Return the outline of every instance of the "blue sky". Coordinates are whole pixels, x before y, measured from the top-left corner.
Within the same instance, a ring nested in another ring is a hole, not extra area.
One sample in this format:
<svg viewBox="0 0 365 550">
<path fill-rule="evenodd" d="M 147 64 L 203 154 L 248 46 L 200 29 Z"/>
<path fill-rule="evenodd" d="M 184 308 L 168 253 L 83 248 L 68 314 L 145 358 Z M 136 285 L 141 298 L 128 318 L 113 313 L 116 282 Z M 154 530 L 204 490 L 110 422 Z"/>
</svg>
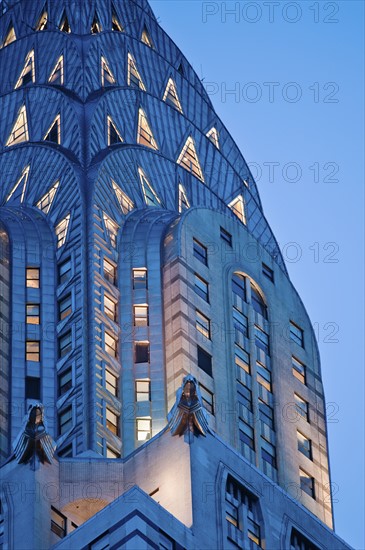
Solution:
<svg viewBox="0 0 365 550">
<path fill-rule="evenodd" d="M 335 485 L 335 521 L 337 533 L 356 549 L 364 549 L 364 356 L 363 290 L 364 172 L 363 94 L 364 90 L 364 5 L 363 1 L 235 2 L 203 2 L 199 0 L 151 0 L 151 5 L 162 25 L 187 57 L 206 84 L 216 110 L 237 143 L 256 177 L 265 213 L 286 257 L 290 276 L 302 298 L 318 334 L 327 404 L 330 456 L 332 481 Z M 235 89 L 239 95 L 224 93 Z"/>
</svg>

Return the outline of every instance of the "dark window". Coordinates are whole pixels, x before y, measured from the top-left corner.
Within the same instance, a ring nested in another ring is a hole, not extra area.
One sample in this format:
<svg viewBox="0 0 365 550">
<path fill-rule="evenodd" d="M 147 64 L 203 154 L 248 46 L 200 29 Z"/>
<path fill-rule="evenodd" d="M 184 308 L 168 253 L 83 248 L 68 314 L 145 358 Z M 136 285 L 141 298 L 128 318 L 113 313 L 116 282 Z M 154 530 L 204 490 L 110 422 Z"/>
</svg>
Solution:
<svg viewBox="0 0 365 550">
<path fill-rule="evenodd" d="M 267 308 L 259 292 L 251 285 L 251 302 L 254 310 L 267 320 Z"/>
<path fill-rule="evenodd" d="M 259 414 L 260 420 L 266 424 L 273 430 L 274 430 L 274 412 L 272 408 L 261 400 L 259 398 Z"/>
<path fill-rule="evenodd" d="M 250 411 L 252 411 L 252 393 L 250 389 L 245 385 L 239 382 L 237 384 L 237 396 L 238 402 L 239 404 L 244 406 L 245 407 Z"/>
<path fill-rule="evenodd" d="M 269 279 L 270 281 L 274 283 L 274 271 L 269 267 L 266 264 L 262 263 L 262 271 L 263 275 Z"/>
<path fill-rule="evenodd" d="M 67 521 L 66 516 L 65 516 L 55 508 L 51 505 L 51 531 L 55 533 L 59 538 L 64 538 L 66 535 L 66 527 Z"/>
<path fill-rule="evenodd" d="M 306 384 L 306 366 L 293 356 L 292 357 L 292 370 L 293 374 L 301 383 Z"/>
<path fill-rule="evenodd" d="M 69 331 L 66 333 L 58 339 L 59 358 L 61 358 L 67 355 L 72 349 L 72 335 L 71 331 Z"/>
<path fill-rule="evenodd" d="M 304 348 L 304 333 L 302 329 L 290 320 L 290 337 L 292 341 L 296 343 L 300 346 Z"/>
<path fill-rule="evenodd" d="M 69 258 L 66 260 L 58 266 L 58 282 L 60 286 L 70 280 L 71 276 L 71 259 Z"/>
<path fill-rule="evenodd" d="M 142 268 L 140 269 L 133 269 L 133 288 L 136 289 L 147 289 L 147 269 Z"/>
<path fill-rule="evenodd" d="M 290 550 L 319 550 L 319 547 L 314 544 L 301 533 L 295 529 L 293 526 L 291 533 L 290 546 Z"/>
<path fill-rule="evenodd" d="M 273 467 L 274 468 L 276 468 L 276 454 L 275 447 L 267 443 L 265 444 L 270 448 L 270 453 L 267 449 L 263 448 L 261 450 L 261 454 L 263 461 L 267 463 Z"/>
<path fill-rule="evenodd" d="M 135 362 L 138 363 L 145 363 L 149 362 L 150 348 L 150 346 L 148 342 L 135 342 Z"/>
<path fill-rule="evenodd" d="M 220 227 L 220 235 L 221 239 L 225 241 L 229 246 L 232 246 L 232 235 L 222 227 Z"/>
<path fill-rule="evenodd" d="M 26 340 L 26 360 L 29 361 L 39 362 L 40 360 L 40 341 L 32 341 L 28 340 L 27 342 Z"/>
<path fill-rule="evenodd" d="M 40 378 L 27 376 L 25 380 L 25 398 L 28 399 L 33 399 L 38 400 L 41 398 L 40 393 Z"/>
<path fill-rule="evenodd" d="M 248 318 L 240 313 L 235 309 L 233 310 L 234 316 L 234 322 L 235 340 L 235 344 L 239 345 L 243 350 L 245 347 L 245 339 L 248 338 Z"/>
<path fill-rule="evenodd" d="M 40 270 L 39 268 L 27 267 L 26 270 L 26 286 L 29 288 L 39 288 L 40 286 Z"/>
<path fill-rule="evenodd" d="M 308 422 L 309 422 L 309 406 L 308 402 L 303 399 L 297 394 L 295 392 L 294 396 L 295 400 L 295 405 L 297 413 L 301 416 Z"/>
<path fill-rule="evenodd" d="M 112 284 L 115 285 L 116 283 L 116 266 L 109 261 L 108 259 L 104 258 L 103 263 L 103 268 L 104 278 Z"/>
<path fill-rule="evenodd" d="M 258 348 L 263 350 L 267 356 L 270 354 L 269 347 L 269 336 L 260 328 L 261 327 L 255 326 L 255 343 Z"/>
<path fill-rule="evenodd" d="M 60 322 L 72 313 L 72 303 L 71 294 L 68 294 L 68 295 L 61 299 L 58 303 L 58 316 Z"/>
<path fill-rule="evenodd" d="M 195 292 L 207 302 L 209 302 L 209 286 L 207 282 L 199 276 L 200 275 L 195 274 Z"/>
<path fill-rule="evenodd" d="M 255 450 L 254 439 L 254 432 L 253 428 L 249 426 L 246 422 L 240 420 L 239 427 L 239 437 L 242 444 L 247 445 L 250 449 Z"/>
<path fill-rule="evenodd" d="M 72 406 L 70 405 L 58 415 L 58 419 L 59 435 L 61 435 L 65 433 L 71 428 L 72 424 Z"/>
<path fill-rule="evenodd" d="M 312 445 L 311 440 L 304 436 L 301 432 L 297 431 L 298 449 L 301 453 L 309 459 L 312 460 Z"/>
<path fill-rule="evenodd" d="M 202 400 L 204 406 L 210 413 L 214 415 L 214 397 L 212 392 L 211 392 L 201 384 L 199 384 Z"/>
<path fill-rule="evenodd" d="M 245 279 L 242 275 L 234 274 L 232 280 L 233 306 L 242 313 L 244 308 L 243 304 L 246 300 L 246 292 Z"/>
<path fill-rule="evenodd" d="M 207 249 L 205 246 L 195 239 L 193 239 L 193 253 L 195 257 L 205 265 L 209 264 L 208 263 Z"/>
<path fill-rule="evenodd" d="M 72 457 L 73 456 L 73 452 L 72 443 L 64 447 L 60 450 L 58 452 L 58 456 L 64 458 Z"/>
<path fill-rule="evenodd" d="M 310 496 L 314 499 L 315 499 L 315 479 L 301 469 L 299 470 L 300 474 L 300 484 L 301 490 L 308 494 Z"/>
<path fill-rule="evenodd" d="M 73 369 L 69 368 L 66 370 L 58 375 L 58 395 L 60 396 L 67 392 L 72 386 L 72 370 Z"/>
<path fill-rule="evenodd" d="M 197 346 L 198 362 L 198 367 L 200 368 L 209 375 L 212 376 L 212 356 L 199 346 Z"/>
</svg>

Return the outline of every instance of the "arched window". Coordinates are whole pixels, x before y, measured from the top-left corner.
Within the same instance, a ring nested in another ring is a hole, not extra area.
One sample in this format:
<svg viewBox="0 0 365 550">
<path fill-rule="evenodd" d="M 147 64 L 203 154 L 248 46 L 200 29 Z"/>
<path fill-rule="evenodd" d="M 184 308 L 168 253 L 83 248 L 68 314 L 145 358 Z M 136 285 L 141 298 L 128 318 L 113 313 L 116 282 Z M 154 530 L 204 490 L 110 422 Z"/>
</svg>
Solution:
<svg viewBox="0 0 365 550">
<path fill-rule="evenodd" d="M 251 302 L 254 310 L 258 313 L 265 319 L 267 319 L 267 308 L 265 303 L 261 295 L 258 290 L 257 290 L 253 284 L 251 284 Z"/>
</svg>

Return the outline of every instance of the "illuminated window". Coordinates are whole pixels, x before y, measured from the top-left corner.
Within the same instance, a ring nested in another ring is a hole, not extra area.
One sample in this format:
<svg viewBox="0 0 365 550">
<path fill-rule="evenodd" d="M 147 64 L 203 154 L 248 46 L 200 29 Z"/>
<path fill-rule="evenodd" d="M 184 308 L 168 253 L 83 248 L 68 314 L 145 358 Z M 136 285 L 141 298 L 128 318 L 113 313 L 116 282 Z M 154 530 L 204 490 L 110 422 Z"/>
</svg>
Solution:
<svg viewBox="0 0 365 550">
<path fill-rule="evenodd" d="M 117 236 L 119 227 L 114 220 L 111 219 L 107 214 L 103 213 L 103 218 L 106 229 L 112 246 L 116 248 L 117 240 Z"/>
<path fill-rule="evenodd" d="M 153 43 L 151 39 L 150 35 L 146 27 L 147 26 L 144 26 L 141 37 L 141 41 L 148 46 L 148 47 L 153 48 Z"/>
<path fill-rule="evenodd" d="M 66 408 L 66 409 L 59 413 L 58 418 L 58 428 L 59 435 L 62 435 L 70 430 L 72 426 L 72 407 L 71 405 Z"/>
<path fill-rule="evenodd" d="M 157 150 L 158 148 L 157 144 L 154 137 L 150 126 L 145 113 L 140 107 L 139 111 L 138 124 L 137 139 L 137 143 L 151 148 Z"/>
<path fill-rule="evenodd" d="M 172 78 L 171 77 L 168 81 L 166 88 L 164 93 L 163 100 L 164 101 L 182 113 L 182 108 L 177 92 L 176 86 Z"/>
<path fill-rule="evenodd" d="M 214 397 L 213 393 L 206 388 L 200 383 L 199 382 L 199 386 L 203 404 L 206 410 L 213 415 L 214 415 Z"/>
<path fill-rule="evenodd" d="M 161 201 L 151 185 L 148 180 L 145 174 L 140 167 L 138 170 L 142 187 L 145 202 L 147 206 L 152 206 L 157 207 L 161 206 Z"/>
<path fill-rule="evenodd" d="M 226 519 L 229 539 L 234 542 L 236 546 L 253 549 L 256 548 L 261 548 L 261 538 L 262 538 L 259 515 L 258 499 L 230 475 L 227 478 L 225 499 L 226 511 Z M 250 431 L 248 431 L 248 444 L 250 447 L 252 439 Z M 236 543 L 240 539 L 240 544 Z M 240 433 L 244 434 L 243 429 Z"/>
<path fill-rule="evenodd" d="M 63 358 L 64 357 L 71 352 L 72 348 L 72 334 L 70 330 L 63 335 L 58 338 L 58 354 L 59 358 Z"/>
<path fill-rule="evenodd" d="M 149 342 L 135 342 L 134 346 L 135 350 L 135 363 L 145 363 L 149 362 L 150 356 L 150 346 Z"/>
<path fill-rule="evenodd" d="M 91 34 L 96 34 L 102 32 L 102 28 L 97 12 L 95 11 L 94 17 L 91 26 Z"/>
<path fill-rule="evenodd" d="M 117 452 L 112 449 L 108 446 L 107 445 L 106 452 L 106 458 L 117 459 L 121 457 L 120 453 Z M 89 547 L 96 550 L 100 550 L 102 549 L 106 550 L 110 547 L 108 545 L 100 547 L 97 543 L 97 547 L 93 545 Z M 101 541 L 99 540 L 98 540 L 98 543 Z"/>
<path fill-rule="evenodd" d="M 105 332 L 104 339 L 104 348 L 107 353 L 112 357 L 116 358 L 117 356 L 117 339 L 107 332 Z"/>
<path fill-rule="evenodd" d="M 271 392 L 272 390 L 272 386 L 271 373 L 265 366 L 260 363 L 256 363 L 257 373 L 257 379 L 258 383 L 262 385 L 267 391 Z"/>
<path fill-rule="evenodd" d="M 48 20 L 48 16 L 46 8 L 43 8 L 43 10 L 39 18 L 35 28 L 36 31 L 42 31 L 47 29 Z"/>
<path fill-rule="evenodd" d="M 297 325 L 294 322 L 290 321 L 290 339 L 301 347 L 304 348 L 304 331 Z"/>
<path fill-rule="evenodd" d="M 239 346 L 235 345 L 235 354 L 236 374 L 238 380 L 243 382 L 246 378 L 243 373 L 250 374 L 250 357 L 248 353 Z"/>
<path fill-rule="evenodd" d="M 109 282 L 114 285 L 116 284 L 116 266 L 112 263 L 106 258 L 104 258 L 103 261 L 103 270 L 104 278 Z"/>
<path fill-rule="evenodd" d="M 27 340 L 26 343 L 26 360 L 28 361 L 39 362 L 40 360 L 40 341 Z"/>
<path fill-rule="evenodd" d="M 58 317 L 59 321 L 61 321 L 67 317 L 72 313 L 72 301 L 71 294 L 68 294 L 68 295 L 61 299 L 58 303 Z"/>
<path fill-rule="evenodd" d="M 18 113 L 16 121 L 13 127 L 6 143 L 6 146 L 10 146 L 27 141 L 29 141 L 29 137 L 28 128 L 26 108 L 24 104 L 20 109 Z"/>
<path fill-rule="evenodd" d="M 124 142 L 123 141 L 123 139 L 115 124 L 109 115 L 108 117 L 107 115 L 107 124 L 108 142 L 108 146 Z"/>
<path fill-rule="evenodd" d="M 197 346 L 197 361 L 198 367 L 208 374 L 208 375 L 212 377 L 212 356 L 202 348 L 199 346 Z"/>
<path fill-rule="evenodd" d="M 295 377 L 302 383 L 306 386 L 306 366 L 293 356 L 292 357 L 292 372 Z"/>
<path fill-rule="evenodd" d="M 112 410 L 107 407 L 106 408 L 106 425 L 109 430 L 115 435 L 119 436 L 119 416 L 112 411 Z"/>
<path fill-rule="evenodd" d="M 244 276 L 239 274 L 235 273 L 232 279 L 232 291 L 233 305 L 238 311 L 243 312 L 244 310 L 244 302 L 246 302 L 246 285 Z"/>
<path fill-rule="evenodd" d="M 315 499 L 315 482 L 314 478 L 305 472 L 301 469 L 299 469 L 300 480 L 300 484 L 301 490 L 308 494 L 310 496 L 314 499 Z"/>
<path fill-rule="evenodd" d="M 240 420 L 239 423 L 239 437 L 241 444 L 242 455 L 243 454 L 245 454 L 245 446 L 254 451 L 255 450 L 254 437 L 254 431 L 252 427 L 242 420 Z"/>
<path fill-rule="evenodd" d="M 56 225 L 55 230 L 57 241 L 57 248 L 58 248 L 62 247 L 65 243 L 67 238 L 68 230 L 70 218 L 70 214 L 67 215 L 67 216 Z"/>
<path fill-rule="evenodd" d="M 242 195 L 239 195 L 239 196 L 229 203 L 228 206 L 234 213 L 241 222 L 246 225 L 245 205 L 244 202 Z"/>
<path fill-rule="evenodd" d="M 255 344 L 259 349 L 263 350 L 266 355 L 270 355 L 269 346 L 269 337 L 260 327 L 256 326 L 255 327 Z"/>
<path fill-rule="evenodd" d="M 69 257 L 68 259 L 61 263 L 58 267 L 58 285 L 62 285 L 67 282 L 71 279 L 72 270 L 71 269 L 71 260 Z"/>
<path fill-rule="evenodd" d="M 68 368 L 58 375 L 58 396 L 61 396 L 71 389 L 72 385 L 72 370 L 70 366 L 69 368 Z"/>
<path fill-rule="evenodd" d="M 64 10 L 61 17 L 59 26 L 59 30 L 62 32 L 67 33 L 71 33 L 71 28 L 69 24 L 68 17 L 67 19 L 66 11 Z"/>
<path fill-rule="evenodd" d="M 7 46 L 16 40 L 16 35 L 14 27 L 12 24 L 10 24 L 7 31 L 6 36 L 3 43 L 3 47 L 5 47 Z"/>
<path fill-rule="evenodd" d="M 134 87 L 139 88 L 144 91 L 146 91 L 146 89 L 142 79 L 139 72 L 138 71 L 135 60 L 134 59 L 130 53 L 128 53 L 128 85 Z"/>
<path fill-rule="evenodd" d="M 40 304 L 27 304 L 26 307 L 26 323 L 28 324 L 32 324 L 39 325 L 40 323 Z"/>
<path fill-rule="evenodd" d="M 55 183 L 45 195 L 36 203 L 36 207 L 40 209 L 43 213 L 48 214 L 49 211 L 51 207 L 58 188 L 59 186 L 59 181 L 56 181 Z"/>
<path fill-rule="evenodd" d="M 61 55 L 58 59 L 54 67 L 51 72 L 48 82 L 51 84 L 63 85 L 64 83 L 64 68 L 63 55 Z"/>
<path fill-rule="evenodd" d="M 41 391 L 40 378 L 36 377 L 34 377 L 26 376 L 25 381 L 25 397 L 26 399 L 30 399 L 39 400 L 41 397 Z"/>
<path fill-rule="evenodd" d="M 188 137 L 188 138 L 183 148 L 177 161 L 180 165 L 202 181 L 204 181 L 203 173 L 202 172 L 192 137 Z"/>
<path fill-rule="evenodd" d="M 147 269 L 143 268 L 135 268 L 137 269 L 133 269 L 133 287 L 135 290 L 140 289 L 147 289 Z"/>
<path fill-rule="evenodd" d="M 262 297 L 256 288 L 251 283 L 251 303 L 253 307 L 254 310 L 258 313 L 265 319 L 267 319 L 267 308 L 265 303 Z"/>
<path fill-rule="evenodd" d="M 264 276 L 272 282 L 274 283 L 274 271 L 269 267 L 266 264 L 262 263 L 262 272 Z"/>
<path fill-rule="evenodd" d="M 308 422 L 309 422 L 309 406 L 308 402 L 301 398 L 298 394 L 294 393 L 295 405 L 297 413 L 302 417 Z"/>
<path fill-rule="evenodd" d="M 220 227 L 220 235 L 221 239 L 227 243 L 228 245 L 232 247 L 232 235 L 226 230 L 222 227 Z"/>
<path fill-rule="evenodd" d="M 208 318 L 198 310 L 196 310 L 196 328 L 205 338 L 210 339 L 211 335 L 210 323 L 210 319 Z"/>
<path fill-rule="evenodd" d="M 193 238 L 193 253 L 194 257 L 195 257 L 205 265 L 208 265 L 208 261 L 207 248 L 197 240 Z"/>
<path fill-rule="evenodd" d="M 209 302 L 209 284 L 202 278 L 197 274 L 195 274 L 194 284 L 194 288 L 196 293 L 197 294 L 207 302 Z"/>
<path fill-rule="evenodd" d="M 40 268 L 28 267 L 26 269 L 26 287 L 31 288 L 40 288 Z"/>
<path fill-rule="evenodd" d="M 113 395 L 116 397 L 118 396 L 118 384 L 119 378 L 107 369 L 105 369 L 105 386 L 108 391 Z"/>
<path fill-rule="evenodd" d="M 179 213 L 181 213 L 185 210 L 189 209 L 190 208 L 190 204 L 186 194 L 186 192 L 182 184 L 179 184 Z"/>
<path fill-rule="evenodd" d="M 137 441 L 146 441 L 152 438 L 152 419 L 149 417 L 140 417 L 142 418 L 137 418 L 136 421 Z"/>
<path fill-rule="evenodd" d="M 219 149 L 219 135 L 217 129 L 214 127 L 212 127 L 208 132 L 206 135 L 210 141 L 214 144 L 217 149 Z"/>
<path fill-rule="evenodd" d="M 312 444 L 311 440 L 304 436 L 301 432 L 297 431 L 297 435 L 298 449 L 301 453 L 309 459 L 312 460 Z"/>
<path fill-rule="evenodd" d="M 104 294 L 104 312 L 111 320 L 116 321 L 117 315 L 117 305 L 115 301 L 111 299 L 108 295 Z"/>
<path fill-rule="evenodd" d="M 105 57 L 101 56 L 101 85 L 103 86 L 114 85 L 116 82 L 115 78 L 113 74 L 110 69 Z"/>
<path fill-rule="evenodd" d="M 34 50 L 31 50 L 28 54 L 25 60 L 24 66 L 17 82 L 15 86 L 15 89 L 30 83 L 30 82 L 35 83 L 35 71 L 34 54 Z"/>
<path fill-rule="evenodd" d="M 7 203 L 11 198 L 16 199 L 20 198 L 20 202 L 23 203 L 25 196 L 27 185 L 30 168 L 30 166 L 29 165 L 24 168 L 20 177 L 17 181 L 9 194 L 6 199 Z M 19 194 L 20 189 L 22 189 L 21 194 Z"/>
<path fill-rule="evenodd" d="M 128 197 L 126 193 L 122 191 L 118 185 L 112 179 L 112 185 L 118 201 L 122 210 L 123 214 L 126 215 L 131 211 L 134 209 L 134 204 L 132 200 Z"/>
<path fill-rule="evenodd" d="M 148 326 L 148 306 L 146 305 L 135 305 L 134 308 L 134 326 Z"/>
<path fill-rule="evenodd" d="M 61 126 L 60 115 L 57 115 L 56 117 L 47 131 L 44 138 L 44 141 L 60 144 L 61 142 Z"/>
<path fill-rule="evenodd" d="M 151 395 L 150 380 L 146 380 L 140 379 L 142 380 L 136 380 L 135 383 L 135 388 L 136 400 L 137 402 L 141 402 L 150 401 L 151 399 Z"/>
<path fill-rule="evenodd" d="M 118 32 L 123 32 L 123 28 L 119 21 L 116 10 L 113 3 L 112 4 L 112 30 Z"/>
<path fill-rule="evenodd" d="M 51 505 L 51 531 L 56 534 L 59 538 L 64 538 L 67 534 L 66 530 L 67 520 L 66 516 L 65 516 L 55 508 Z"/>
</svg>

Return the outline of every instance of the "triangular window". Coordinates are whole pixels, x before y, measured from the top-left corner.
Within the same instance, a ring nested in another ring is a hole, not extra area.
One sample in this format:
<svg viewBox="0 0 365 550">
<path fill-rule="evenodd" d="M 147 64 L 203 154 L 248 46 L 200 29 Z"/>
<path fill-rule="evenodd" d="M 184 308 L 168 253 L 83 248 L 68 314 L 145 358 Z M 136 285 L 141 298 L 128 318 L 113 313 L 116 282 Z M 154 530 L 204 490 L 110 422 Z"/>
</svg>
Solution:
<svg viewBox="0 0 365 550">
<path fill-rule="evenodd" d="M 139 111 L 138 124 L 137 143 L 157 150 L 158 148 L 157 144 L 155 140 L 149 124 L 146 115 L 140 107 Z"/>
<path fill-rule="evenodd" d="M 168 81 L 166 89 L 162 100 L 174 107 L 182 113 L 182 109 L 180 101 L 177 93 L 176 86 L 172 78 L 171 77 Z"/>
<path fill-rule="evenodd" d="M 107 214 L 103 213 L 103 218 L 106 229 L 112 245 L 114 248 L 116 245 L 117 239 L 117 235 L 119 227 L 116 222 L 113 221 Z"/>
<path fill-rule="evenodd" d="M 20 109 L 15 123 L 10 134 L 5 146 L 9 146 L 24 142 L 29 140 L 29 136 L 28 129 L 26 108 L 24 104 Z"/>
<path fill-rule="evenodd" d="M 59 144 L 61 143 L 61 134 L 60 115 L 57 115 L 53 122 L 48 130 L 45 135 L 44 140 L 45 141 L 51 142 Z"/>
<path fill-rule="evenodd" d="M 180 63 L 177 70 L 178 70 L 178 71 L 183 77 L 185 74 L 184 68 L 182 63 Z"/>
<path fill-rule="evenodd" d="M 189 209 L 190 208 L 190 204 L 186 194 L 186 192 L 182 184 L 180 182 L 179 187 L 179 213 L 181 213 L 184 211 Z"/>
<path fill-rule="evenodd" d="M 214 127 L 212 127 L 208 132 L 206 135 L 209 139 L 216 147 L 218 150 L 219 148 L 219 135 L 217 129 Z"/>
<path fill-rule="evenodd" d="M 119 20 L 117 13 L 113 4 L 112 2 L 112 30 L 115 31 L 119 32 L 123 32 L 123 28 Z"/>
<path fill-rule="evenodd" d="M 123 141 L 122 137 L 116 126 L 112 120 L 110 116 L 107 116 L 108 139 L 108 146 L 114 145 L 115 144 L 122 143 Z"/>
<path fill-rule="evenodd" d="M 198 158 L 195 147 L 192 137 L 188 137 L 188 138 L 183 148 L 177 161 L 182 167 L 189 171 L 195 176 L 201 180 L 204 181 L 203 175 Z"/>
<path fill-rule="evenodd" d="M 24 168 L 20 177 L 9 194 L 6 200 L 7 203 L 13 196 L 13 200 L 20 197 L 20 202 L 22 203 L 24 199 L 25 195 L 28 178 L 29 173 L 30 169 L 29 165 Z M 19 192 L 21 188 L 21 195 Z M 15 192 L 18 191 L 17 193 Z"/>
<path fill-rule="evenodd" d="M 35 83 L 35 73 L 34 54 L 34 50 L 31 50 L 28 54 L 25 60 L 24 66 L 17 82 L 14 89 L 16 89 L 27 84 L 31 82 Z"/>
<path fill-rule="evenodd" d="M 64 83 L 64 70 L 63 55 L 61 55 L 58 59 L 51 73 L 48 81 L 50 84 L 54 84 L 63 85 Z"/>
<path fill-rule="evenodd" d="M 48 19 L 48 14 L 46 8 L 44 7 L 42 12 L 39 18 L 35 28 L 36 31 L 42 31 L 47 29 Z"/>
<path fill-rule="evenodd" d="M 121 207 L 123 214 L 127 214 L 134 209 L 134 204 L 132 200 L 124 193 L 116 183 L 112 179 L 112 185 L 118 201 Z"/>
<path fill-rule="evenodd" d="M 115 78 L 110 69 L 106 60 L 102 55 L 101 58 L 101 85 L 103 86 L 114 85 L 116 82 Z"/>
<path fill-rule="evenodd" d="M 136 66 L 136 64 L 131 54 L 129 52 L 128 54 L 128 85 L 134 87 L 140 88 L 144 91 L 146 91 L 143 81 L 140 75 Z"/>
<path fill-rule="evenodd" d="M 57 241 L 57 248 L 58 248 L 62 247 L 65 243 L 67 238 L 69 225 L 70 218 L 70 214 L 69 214 L 56 225 L 55 230 Z"/>
<path fill-rule="evenodd" d="M 59 29 L 60 31 L 66 33 L 71 33 L 71 27 L 70 27 L 66 12 L 64 9 L 60 22 L 59 27 Z"/>
<path fill-rule="evenodd" d="M 155 47 L 154 46 L 146 26 L 144 26 L 141 37 L 141 41 L 145 44 L 151 48 Z"/>
<path fill-rule="evenodd" d="M 49 211 L 51 207 L 58 188 L 59 186 L 59 180 L 55 182 L 55 183 L 43 197 L 36 203 L 36 207 L 42 211 L 43 213 L 48 214 Z"/>
<path fill-rule="evenodd" d="M 7 46 L 16 40 L 16 35 L 14 27 L 12 24 L 10 24 L 3 43 L 3 47 L 5 47 Z"/>
<path fill-rule="evenodd" d="M 102 27 L 97 13 L 96 10 L 94 16 L 91 26 L 91 34 L 96 34 L 101 32 L 102 31 Z"/>
<path fill-rule="evenodd" d="M 158 207 L 162 205 L 161 201 L 157 195 L 153 188 L 149 182 L 145 174 L 140 167 L 138 170 L 141 182 L 143 193 L 144 199 L 147 206 L 153 206 Z"/>
<path fill-rule="evenodd" d="M 245 205 L 244 202 L 242 195 L 239 195 L 232 201 L 228 204 L 228 206 L 234 213 L 242 223 L 246 225 Z"/>
</svg>

